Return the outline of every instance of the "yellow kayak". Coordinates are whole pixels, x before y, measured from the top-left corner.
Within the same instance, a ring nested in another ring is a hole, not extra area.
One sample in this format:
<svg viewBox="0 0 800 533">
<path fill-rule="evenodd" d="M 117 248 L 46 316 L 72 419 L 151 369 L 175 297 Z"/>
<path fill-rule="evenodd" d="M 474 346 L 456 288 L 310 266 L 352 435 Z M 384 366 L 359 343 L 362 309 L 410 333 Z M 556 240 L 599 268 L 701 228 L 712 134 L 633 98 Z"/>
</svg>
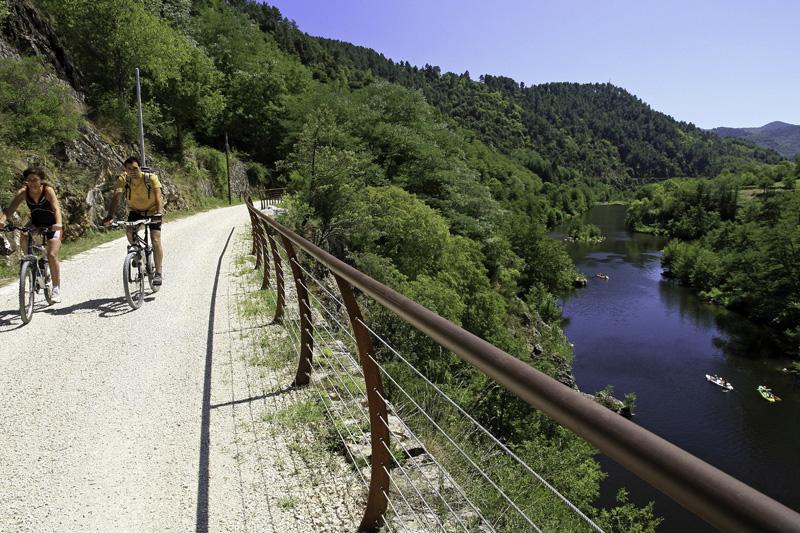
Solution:
<svg viewBox="0 0 800 533">
<path fill-rule="evenodd" d="M 771 389 L 763 385 L 758 385 L 757 390 L 761 395 L 765 399 L 770 402 L 782 401 L 781 399 L 772 393 Z"/>
</svg>

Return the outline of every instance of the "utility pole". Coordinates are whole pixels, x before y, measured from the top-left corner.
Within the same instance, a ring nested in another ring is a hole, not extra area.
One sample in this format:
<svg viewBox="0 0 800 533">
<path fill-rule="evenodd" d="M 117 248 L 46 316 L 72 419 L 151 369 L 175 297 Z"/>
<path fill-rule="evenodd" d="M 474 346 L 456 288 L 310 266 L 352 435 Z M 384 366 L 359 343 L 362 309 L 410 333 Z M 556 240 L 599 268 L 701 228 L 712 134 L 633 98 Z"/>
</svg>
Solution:
<svg viewBox="0 0 800 533">
<path fill-rule="evenodd" d="M 225 136 L 225 146 L 226 168 L 227 175 L 228 193 L 228 200 L 230 206 L 231 204 L 231 180 L 229 158 L 229 150 L 228 135 L 226 131 Z"/>
<path fill-rule="evenodd" d="M 141 96 L 140 77 L 139 67 L 135 69 L 136 85 L 136 91 L 138 107 L 139 144 L 140 144 L 141 167 L 146 169 L 147 165 L 145 152 L 144 137 L 143 117 Z"/>
</svg>

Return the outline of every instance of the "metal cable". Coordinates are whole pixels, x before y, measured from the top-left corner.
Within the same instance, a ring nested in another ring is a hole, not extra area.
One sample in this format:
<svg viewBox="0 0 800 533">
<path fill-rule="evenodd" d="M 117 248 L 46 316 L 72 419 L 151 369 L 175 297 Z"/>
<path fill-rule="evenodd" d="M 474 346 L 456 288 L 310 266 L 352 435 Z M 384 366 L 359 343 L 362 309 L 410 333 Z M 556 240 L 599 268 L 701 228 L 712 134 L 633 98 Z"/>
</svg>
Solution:
<svg viewBox="0 0 800 533">
<path fill-rule="evenodd" d="M 444 531 L 444 527 L 437 514 L 428 504 L 426 500 L 422 495 L 403 467 L 401 463 L 397 462 L 397 464 L 404 476 L 423 504 L 430 512 L 439 527 Z M 390 472 L 384 467 L 384 469 L 401 494 L 402 496 L 402 491 L 394 480 L 394 479 Z M 392 455 L 391 450 L 384 441 L 380 442 L 390 455 Z"/>
<path fill-rule="evenodd" d="M 386 373 L 387 376 L 398 388 L 414 405 L 420 413 L 424 415 L 433 425 L 459 452 L 506 500 L 513 507 L 525 518 L 528 523 L 538 531 L 539 529 L 530 519 L 505 493 L 461 448 L 433 419 L 394 379 L 390 374 Z M 465 498 L 484 521 L 488 522 L 480 513 L 471 501 L 462 493 Z M 381 369 L 385 371 L 369 354 L 367 354 Z M 388 401 L 387 400 L 381 396 L 384 401 Z"/>
<path fill-rule="evenodd" d="M 466 531 L 466 527 L 457 515 L 443 495 L 433 486 L 421 470 L 420 471 L 421 476 L 436 495 L 442 500 L 445 505 L 461 524 Z M 336 355 L 336 351 L 332 350 L 332 355 L 348 376 L 353 384 L 358 388 L 358 384 L 341 361 L 341 358 Z M 350 391 L 348 390 L 351 399 L 359 408 L 361 412 L 365 417 L 369 418 L 369 416 Z M 432 513 L 436 514 L 428 505 L 425 499 L 409 478 L 409 481 L 416 492 L 425 505 Z M 360 365 L 356 363 L 354 359 L 349 358 L 347 359 L 359 370 L 359 374 L 363 376 L 363 371 Z M 390 432 L 391 432 L 388 422 L 381 417 L 378 417 Z M 407 450 L 401 447 L 404 453 L 412 460 L 413 458 Z M 407 474 L 399 462 L 398 465 L 408 479 L 408 474 Z M 331 338 L 335 340 L 330 331 L 325 327 L 326 331 Z M 343 388 L 348 389 L 341 380 L 339 382 L 343 384 Z M 390 405 L 384 401 L 385 404 L 391 409 Z M 442 526 L 441 521 L 438 525 Z M 382 444 L 386 447 L 385 443 Z"/>
<path fill-rule="evenodd" d="M 387 475 L 389 479 L 391 484 L 394 484 L 397 493 L 398 493 L 414 516 L 416 522 L 421 526 L 427 528 L 427 526 L 421 519 L 420 515 L 413 508 L 400 487 L 395 480 L 391 473 L 384 464 L 382 468 Z"/>
<path fill-rule="evenodd" d="M 603 530 L 554 487 L 545 480 L 526 463 L 482 425 L 470 415 L 459 405 L 423 374 L 386 341 L 366 324 L 362 320 L 358 319 L 359 323 L 365 327 L 369 331 L 385 346 L 391 351 L 415 373 L 421 378 L 479 429 L 519 464 L 538 480 L 543 486 L 549 490 L 561 500 L 580 517 L 596 530 L 602 532 Z M 386 370 L 381 367 L 384 372 L 388 374 Z"/>
<path fill-rule="evenodd" d="M 457 487 L 458 491 L 464 500 L 467 501 L 470 506 L 481 518 L 484 523 L 491 526 L 487 519 L 485 518 L 477 508 L 469 499 L 460 487 L 455 481 L 445 470 L 438 462 L 434 461 L 438 468 L 446 475 L 448 479 L 454 487 Z M 452 509 L 441 494 L 436 491 L 440 498 L 444 501 L 445 501 L 445 504 L 448 508 L 449 509 L 454 512 L 454 514 L 462 525 L 462 527 L 465 527 L 463 523 L 458 516 Z M 342 389 L 343 388 L 347 390 L 351 397 L 351 400 L 355 402 L 357 406 L 359 402 L 355 401 L 355 400 L 347 387 L 343 385 Z M 414 435 L 415 439 L 424 447 L 424 445 L 419 439 L 416 435 Z M 348 412 L 352 418 L 357 418 L 353 416 L 353 412 L 348 408 Z M 404 427 L 410 432 L 413 433 L 407 425 L 407 424 L 403 423 Z M 384 373 L 388 373 L 385 368 L 381 367 L 382 366 L 378 364 L 378 365 Z M 390 405 L 386 400 L 386 399 L 381 396 L 379 395 L 384 402 L 386 402 L 387 406 Z M 309 307 L 311 306 L 306 306 L 306 308 L 313 312 L 313 310 Z M 337 325 L 338 323 L 343 330 L 344 330 L 343 326 L 337 321 Z M 375 362 L 374 357 L 373 359 L 370 355 L 370 359 L 372 359 L 374 363 Z M 437 430 L 438 428 L 440 432 L 444 432 L 440 429 L 437 425 Z M 307 329 L 306 331 L 309 333 L 313 333 Z M 300 329 L 298 326 L 298 337 Z M 419 407 L 415 402 L 415 404 L 419 409 Z M 343 383 L 340 379 L 339 381 L 343 384 Z M 403 391 L 407 396 L 409 395 Z M 363 413 L 363 408 L 361 408 L 362 410 L 362 415 Z M 308 289 L 306 286 L 306 290 L 308 291 Z M 310 290 L 308 294 L 311 294 Z M 360 368 L 360 365 L 357 366 Z M 352 438 L 352 432 L 350 435 L 351 435 Z M 427 478 L 425 478 L 426 480 L 427 482 Z M 308 317 L 307 313 L 306 316 Z M 298 344 L 300 344 L 299 341 Z M 336 374 L 335 371 L 334 374 Z M 494 528 L 491 529 L 494 530 Z M 302 286 L 302 281 L 301 284 Z M 360 409 L 360 404 L 359 407 Z M 427 417 L 427 412 L 426 415 Z M 349 429 L 348 432 L 349 434 Z"/>
</svg>

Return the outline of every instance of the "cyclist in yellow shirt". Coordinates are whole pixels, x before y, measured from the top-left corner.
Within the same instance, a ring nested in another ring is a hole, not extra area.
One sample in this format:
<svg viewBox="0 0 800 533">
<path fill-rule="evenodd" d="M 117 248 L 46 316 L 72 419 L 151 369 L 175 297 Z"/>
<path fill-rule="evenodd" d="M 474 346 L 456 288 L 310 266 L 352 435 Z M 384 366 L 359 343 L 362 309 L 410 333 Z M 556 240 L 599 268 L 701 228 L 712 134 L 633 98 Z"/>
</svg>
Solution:
<svg viewBox="0 0 800 533">
<path fill-rule="evenodd" d="M 103 221 L 104 226 L 110 225 L 113 215 L 116 211 L 119 204 L 120 197 L 125 194 L 128 204 L 129 214 L 128 218 L 129 222 L 150 218 L 153 222 L 150 226 L 156 271 L 153 278 L 153 285 L 162 285 L 162 270 L 163 250 L 161 242 L 161 222 L 163 218 L 164 205 L 161 182 L 156 174 L 142 172 L 139 159 L 133 156 L 124 161 L 125 172 L 118 177 L 115 188 L 108 217 Z M 128 241 L 133 243 L 133 230 L 128 228 Z"/>
</svg>

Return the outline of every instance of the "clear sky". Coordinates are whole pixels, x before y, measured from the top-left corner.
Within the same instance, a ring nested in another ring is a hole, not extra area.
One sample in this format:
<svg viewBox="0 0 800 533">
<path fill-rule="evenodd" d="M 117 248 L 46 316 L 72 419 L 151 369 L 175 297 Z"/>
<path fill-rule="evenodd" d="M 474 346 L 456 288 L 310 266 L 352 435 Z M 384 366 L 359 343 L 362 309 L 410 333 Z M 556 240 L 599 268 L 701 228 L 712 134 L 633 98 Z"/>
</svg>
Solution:
<svg viewBox="0 0 800 533">
<path fill-rule="evenodd" d="M 307 33 L 346 41 L 375 49 L 395 61 L 405 60 L 420 66 L 428 63 L 459 74 L 468 70 L 473 79 L 484 73 L 505 75 L 530 85 L 550 81 L 609 82 L 627 89 L 657 110 L 705 128 L 720 126 L 758 126 L 777 120 L 800 125 L 800 0 L 571 0 L 267 0 Z"/>
</svg>

